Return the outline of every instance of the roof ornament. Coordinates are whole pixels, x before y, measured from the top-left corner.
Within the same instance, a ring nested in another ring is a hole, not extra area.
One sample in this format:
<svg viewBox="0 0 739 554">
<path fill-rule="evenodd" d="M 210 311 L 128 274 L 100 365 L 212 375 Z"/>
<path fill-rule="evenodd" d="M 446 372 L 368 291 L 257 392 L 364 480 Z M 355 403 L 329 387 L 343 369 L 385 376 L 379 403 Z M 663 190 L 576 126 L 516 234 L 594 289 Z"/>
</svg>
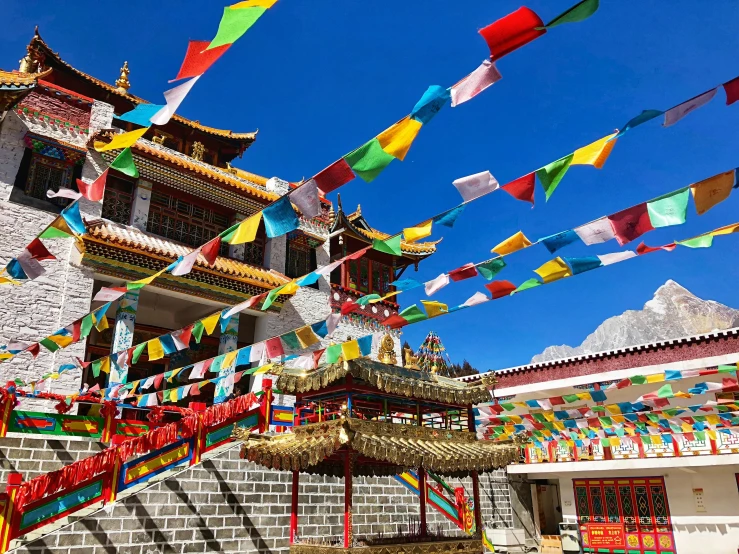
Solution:
<svg viewBox="0 0 739 554">
<path fill-rule="evenodd" d="M 389 365 L 397 365 L 397 360 L 394 349 L 394 341 L 391 335 L 389 333 L 384 335 L 381 341 L 378 353 L 378 362 Z"/>
<path fill-rule="evenodd" d="M 404 347 L 405 365 L 405 369 L 410 369 L 414 370 L 421 371 L 421 369 L 418 365 L 418 356 L 415 356 L 413 350 L 409 347 Z"/>
<path fill-rule="evenodd" d="M 128 78 L 130 71 L 127 60 L 124 63 L 120 70 L 120 75 L 115 84 L 118 91 L 124 94 L 128 94 L 128 89 L 129 91 L 131 85 Z"/>
<path fill-rule="evenodd" d="M 37 43 L 40 38 L 38 30 L 38 26 L 35 26 L 34 36 L 26 48 L 27 52 L 26 56 L 19 61 L 19 72 L 26 73 L 40 73 L 44 71 L 45 56 L 37 47 Z"/>
<path fill-rule="evenodd" d="M 357 216 L 361 217 L 362 213 L 361 208 L 361 204 L 358 204 L 357 207 L 356 212 L 355 212 Z"/>
<path fill-rule="evenodd" d="M 195 141 L 192 146 L 192 152 L 191 159 L 202 162 L 204 157 L 205 149 L 204 145 L 200 141 Z"/>
</svg>

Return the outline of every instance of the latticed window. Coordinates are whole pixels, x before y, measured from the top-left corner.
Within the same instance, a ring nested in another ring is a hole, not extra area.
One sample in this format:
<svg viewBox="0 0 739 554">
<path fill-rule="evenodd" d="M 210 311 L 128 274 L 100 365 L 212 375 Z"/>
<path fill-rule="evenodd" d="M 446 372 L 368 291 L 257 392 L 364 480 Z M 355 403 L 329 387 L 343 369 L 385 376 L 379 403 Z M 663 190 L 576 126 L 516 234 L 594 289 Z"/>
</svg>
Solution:
<svg viewBox="0 0 739 554">
<path fill-rule="evenodd" d="M 365 256 L 359 260 L 350 260 L 348 266 L 348 287 L 359 291 L 363 293 L 375 293 L 383 295 L 389 291 L 392 273 L 391 267 L 374 260 L 368 260 Z M 370 272 L 372 276 L 371 282 L 369 278 Z"/>
<path fill-rule="evenodd" d="M 70 188 L 73 173 L 71 165 L 62 161 L 36 154 L 33 157 L 26 184 L 25 191 L 26 195 L 38 199 L 48 201 L 60 206 L 65 206 L 71 203 L 69 199 L 61 198 L 49 199 L 46 192 L 50 190 L 57 192 L 60 188 Z"/>
<path fill-rule="evenodd" d="M 293 232 L 288 235 L 287 243 L 286 262 L 285 275 L 291 278 L 300 277 L 316 269 L 317 265 L 315 247 L 319 245 L 301 232 Z"/>
<path fill-rule="evenodd" d="M 108 175 L 107 179 L 101 217 L 124 225 L 130 224 L 134 185 L 129 181 Z"/>
</svg>

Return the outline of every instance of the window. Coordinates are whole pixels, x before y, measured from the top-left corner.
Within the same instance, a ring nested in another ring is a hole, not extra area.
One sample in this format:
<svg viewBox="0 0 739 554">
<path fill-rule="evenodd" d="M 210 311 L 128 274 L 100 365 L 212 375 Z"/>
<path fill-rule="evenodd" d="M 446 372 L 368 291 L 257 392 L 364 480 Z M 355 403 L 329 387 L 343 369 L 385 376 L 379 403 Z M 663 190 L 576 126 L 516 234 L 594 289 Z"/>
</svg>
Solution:
<svg viewBox="0 0 739 554">
<path fill-rule="evenodd" d="M 106 184 L 102 210 L 102 218 L 125 225 L 129 225 L 131 217 L 131 211 L 132 207 L 134 186 L 132 182 L 114 176 L 108 175 Z"/>
<path fill-rule="evenodd" d="M 25 195 L 33 198 L 49 202 L 54 205 L 63 207 L 69 204 L 72 200 L 64 198 L 49 199 L 47 191 L 57 191 L 61 188 L 72 188 L 72 181 L 74 170 L 74 165 L 63 161 L 37 154 L 33 154 L 25 186 Z"/>
<path fill-rule="evenodd" d="M 300 277 L 309 273 L 317 268 L 316 255 L 315 248 L 318 244 L 302 233 L 298 232 L 291 232 L 287 238 L 286 266 L 285 271 L 286 276 L 293 278 Z M 318 289 L 318 283 L 315 283 L 313 287 Z"/>
<path fill-rule="evenodd" d="M 382 295 L 389 293 L 392 273 L 391 267 L 376 261 L 364 257 L 359 260 L 350 260 L 348 264 L 348 280 L 347 287 L 363 293 L 376 293 Z"/>
</svg>

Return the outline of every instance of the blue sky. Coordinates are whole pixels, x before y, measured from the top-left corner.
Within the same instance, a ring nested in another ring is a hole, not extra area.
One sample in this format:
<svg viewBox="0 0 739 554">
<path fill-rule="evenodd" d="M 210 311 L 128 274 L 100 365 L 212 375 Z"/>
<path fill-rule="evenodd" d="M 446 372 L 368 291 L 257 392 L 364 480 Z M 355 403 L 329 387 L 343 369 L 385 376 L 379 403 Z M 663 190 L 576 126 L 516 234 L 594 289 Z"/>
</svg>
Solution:
<svg viewBox="0 0 739 554">
<path fill-rule="evenodd" d="M 561 26 L 497 63 L 504 79 L 464 106 L 447 108 L 423 129 L 404 163 L 395 162 L 370 185 L 357 179 L 340 190 L 345 208 L 352 210 L 359 202 L 371 225 L 394 233 L 458 203 L 452 179 L 488 169 L 504 184 L 607 134 L 644 109 L 665 109 L 738 75 L 739 38 L 735 28 L 739 6 L 731 0 L 658 2 L 604 1 L 596 15 L 583 23 Z M 451 7 L 447 0 L 429 0 L 370 4 L 356 0 L 281 0 L 201 79 L 179 111 L 208 125 L 240 131 L 260 130 L 258 140 L 237 165 L 258 174 L 296 180 L 310 176 L 405 116 L 430 84 L 451 85 L 479 65 L 489 52 L 477 30 L 521 6 L 518 0 L 466 0 Z M 453 230 L 444 229 L 438 253 L 405 275 L 425 280 L 469 262 L 487 258 L 491 247 L 520 229 L 534 239 L 590 221 L 739 165 L 735 135 L 739 122 L 739 103 L 727 108 L 722 90 L 711 104 L 668 129 L 655 119 L 620 140 L 604 169 L 572 167 L 548 204 L 539 188 L 535 210 L 499 191 L 470 205 Z M 641 306 L 670 277 L 700 296 L 739 308 L 739 292 L 735 284 L 739 236 L 718 238 L 711 249 L 650 255 L 407 328 L 403 336 L 416 348 L 429 330 L 437 331 L 455 362 L 466 358 L 481 371 L 525 363 L 550 344 L 579 344 L 603 319 Z M 156 3 L 136 0 L 122 4 L 76 1 L 59 10 L 58 2 L 5 0 L 4 19 L 11 22 L 0 36 L 0 68 L 15 69 L 37 23 L 43 38 L 71 65 L 113 83 L 123 60 L 130 61 L 132 92 L 157 103 L 179 67 L 189 38 L 206 40 L 214 36 L 223 6 L 189 0 Z M 651 232 L 644 237 L 652 245 L 688 237 L 738 220 L 735 196 L 700 218 L 690 205 L 687 224 Z M 518 283 L 535 275 L 531 271 L 552 257 L 542 246 L 511 256 L 501 277 Z M 433 298 L 454 306 L 484 286 L 480 278 L 448 286 Z M 531 0 L 525 4 L 547 21 L 570 6 L 574 0 Z M 620 249 L 615 241 L 596 247 L 573 245 L 560 252 L 568 256 L 600 254 Z M 400 297 L 404 307 L 421 296 L 408 292 Z"/>
</svg>

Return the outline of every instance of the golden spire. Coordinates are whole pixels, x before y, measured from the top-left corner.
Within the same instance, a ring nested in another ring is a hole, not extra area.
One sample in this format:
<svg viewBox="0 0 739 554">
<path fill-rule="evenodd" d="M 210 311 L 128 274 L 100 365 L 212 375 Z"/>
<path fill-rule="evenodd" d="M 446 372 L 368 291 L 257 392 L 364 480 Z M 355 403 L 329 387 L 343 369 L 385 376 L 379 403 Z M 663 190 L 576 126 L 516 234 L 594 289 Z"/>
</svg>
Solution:
<svg viewBox="0 0 739 554">
<path fill-rule="evenodd" d="M 357 216 L 361 216 L 362 214 L 361 208 L 361 204 L 358 204 L 357 207 L 356 212 L 355 212 Z"/>
<path fill-rule="evenodd" d="M 128 78 L 130 72 L 127 61 L 125 61 L 120 71 L 120 75 L 115 84 L 118 91 L 126 95 L 131 85 Z"/>
</svg>

